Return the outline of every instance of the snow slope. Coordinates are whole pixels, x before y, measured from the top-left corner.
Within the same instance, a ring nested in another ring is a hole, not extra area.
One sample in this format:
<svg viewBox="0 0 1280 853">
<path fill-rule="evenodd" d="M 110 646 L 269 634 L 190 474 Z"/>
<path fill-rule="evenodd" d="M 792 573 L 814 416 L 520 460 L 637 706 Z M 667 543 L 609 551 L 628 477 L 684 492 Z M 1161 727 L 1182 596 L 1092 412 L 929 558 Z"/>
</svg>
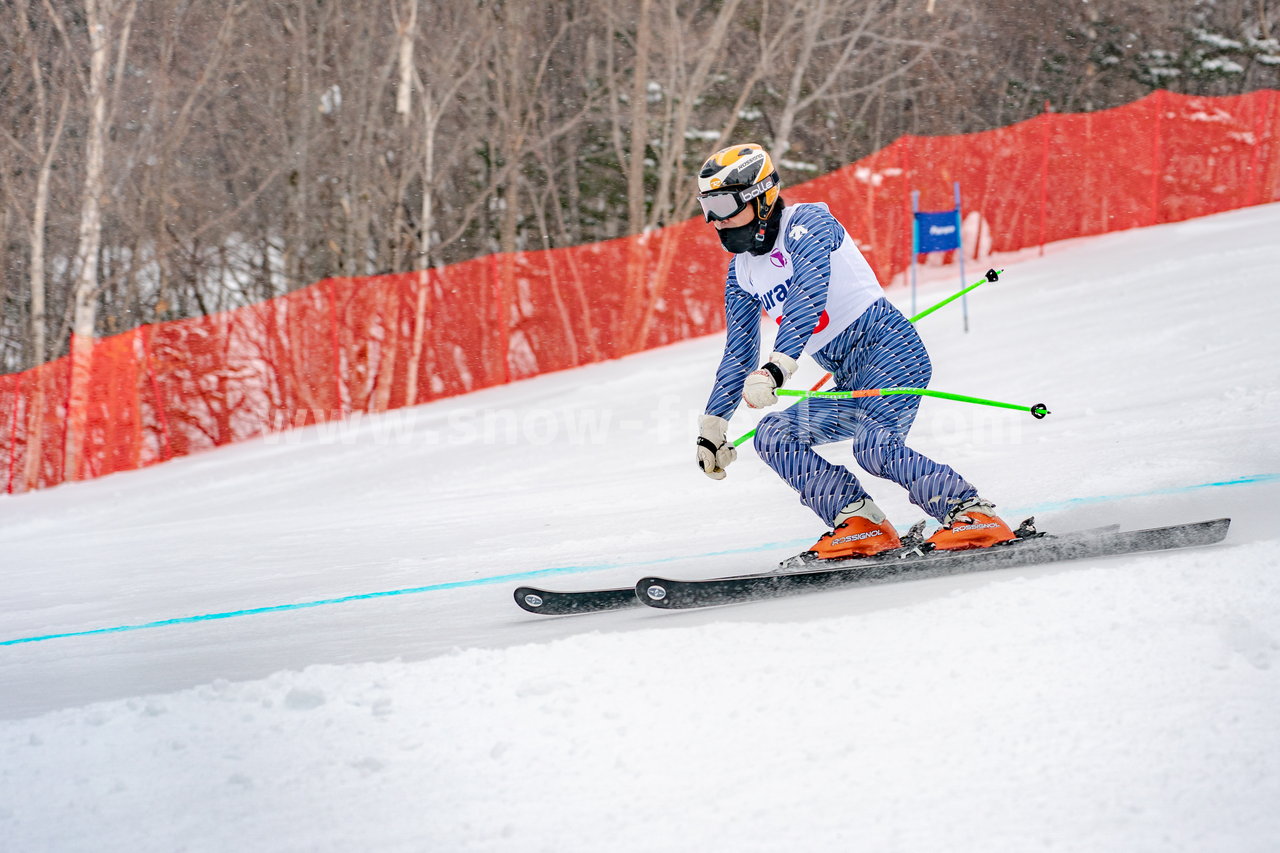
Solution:
<svg viewBox="0 0 1280 853">
<path fill-rule="evenodd" d="M 716 337 L 399 412 L 290 433 L 88 483 L 0 500 L 0 850 L 1272 850 L 1280 846 L 1280 529 L 1280 345 L 1274 332 L 1280 301 L 1280 204 L 992 258 L 1008 275 L 970 295 L 972 333 L 962 333 L 957 304 L 921 321 L 939 390 L 1050 406 L 1049 419 L 926 399 L 910 443 L 956 466 L 1013 520 L 1034 512 L 1044 530 L 1118 522 L 1128 528 L 1232 515 L 1232 535 L 1215 548 L 918 581 L 688 613 L 633 611 L 557 619 L 528 616 L 510 601 L 518 582 L 565 588 L 630 583 L 643 573 L 707 576 L 765 567 L 812 542 L 820 525 L 747 449 L 719 484 L 696 473 L 691 437 L 722 343 Z M 868 488 L 901 528 L 920 517 L 896 485 L 870 479 Z M 930 270 L 922 306 L 955 289 L 953 269 Z M 809 363 L 793 385 L 813 384 L 820 372 Z M 754 423 L 744 410 L 733 422 L 734 435 Z"/>
</svg>

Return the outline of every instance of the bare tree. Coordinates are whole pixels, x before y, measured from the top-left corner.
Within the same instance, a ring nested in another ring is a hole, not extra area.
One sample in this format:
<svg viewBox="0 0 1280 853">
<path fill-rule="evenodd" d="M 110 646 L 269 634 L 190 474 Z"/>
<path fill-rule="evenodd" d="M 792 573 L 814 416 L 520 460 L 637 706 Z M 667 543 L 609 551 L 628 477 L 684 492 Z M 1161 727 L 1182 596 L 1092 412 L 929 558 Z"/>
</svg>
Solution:
<svg viewBox="0 0 1280 853">
<path fill-rule="evenodd" d="M 435 235 L 440 228 L 436 221 L 436 196 L 442 183 L 439 154 L 441 129 L 451 113 L 456 120 L 460 106 L 459 95 L 464 86 L 469 86 L 498 33 L 492 26 L 477 30 L 466 6 L 455 6 L 446 11 L 436 10 L 428 21 L 410 31 L 414 34 L 413 44 L 429 44 L 412 68 L 412 79 L 419 93 L 421 131 L 419 135 L 421 172 L 421 203 L 419 209 L 416 268 L 425 269 L 432 265 Z M 451 145 L 447 154 L 452 164 L 457 162 L 457 146 Z M 407 90 L 401 94 L 407 105 L 409 97 Z M 469 219 L 454 225 L 466 228 Z"/>
<path fill-rule="evenodd" d="M 26 0 L 16 0 L 16 20 L 21 43 L 26 47 L 28 64 L 35 96 L 32 115 L 33 124 L 30 149 L 10 135 L 11 142 L 36 164 L 37 175 L 32 202 L 29 238 L 30 327 L 32 358 L 37 363 L 45 361 L 48 351 L 48 334 L 46 304 L 46 255 L 45 242 L 53 167 L 66 123 L 72 87 L 57 79 L 46 81 L 46 66 L 55 74 L 65 67 L 60 52 L 65 50 L 65 41 L 54 37 L 48 32 L 39 35 L 31 26 L 31 11 Z M 61 90 L 55 117 L 51 116 L 50 81 L 55 90 Z M 46 30 L 52 30 L 50 23 L 46 21 Z"/>
<path fill-rule="evenodd" d="M 954 26 L 941 30 L 934 22 L 915 16 L 907 23 L 899 18 L 901 5 L 893 0 L 859 0 L 817 0 L 796 10 L 781 24 L 785 34 L 768 60 L 770 66 L 788 71 L 771 124 L 773 128 L 772 152 L 779 160 L 791 152 L 797 121 L 830 104 L 862 101 L 861 113 L 895 80 L 910 74 L 917 64 L 948 50 L 948 42 L 961 36 Z"/>
<path fill-rule="evenodd" d="M 650 129 L 647 114 L 647 106 L 649 91 L 649 55 L 651 48 L 651 0 L 641 0 L 636 19 L 637 34 L 630 100 L 630 141 L 627 165 L 628 231 L 638 234 L 645 226 L 645 158 Z"/>
<path fill-rule="evenodd" d="M 433 268 L 490 252 L 559 246 L 645 232 L 692 215 L 691 177 L 704 155 L 738 138 L 768 144 L 791 182 L 850 162 L 904 134 L 960 133 L 1000 126 L 1038 114 L 1047 100 L 1060 110 L 1092 110 L 1128 102 L 1159 87 L 1187 93 L 1227 94 L 1280 85 L 1280 9 L 1271 0 L 1096 0 L 1076 5 L 1050 0 L 821 0 L 799 5 L 781 0 L 646 0 L 626 6 L 595 0 L 552 4 L 386 0 L 364 6 L 307 0 L 207 0 L 13 0 L 0 33 L 0 235 L 1 367 L 11 371 L 59 355 L 99 334 L 257 301 L 332 275 Z M 660 234 L 639 243 L 624 276 L 636 342 L 643 339 L 669 258 Z M 563 304 L 581 305 L 572 282 L 564 282 Z"/>
<path fill-rule="evenodd" d="M 54 34 L 53 22 L 41 15 L 41 33 L 32 25 L 31 10 L 25 0 L 18 0 L 16 13 L 20 38 L 27 48 L 31 80 L 35 95 L 31 143 L 33 148 L 24 152 L 36 165 L 36 178 L 30 213 L 29 249 L 30 321 L 30 346 L 33 362 L 40 363 L 47 359 L 49 330 L 46 304 L 47 284 L 45 243 L 54 163 L 66 124 L 72 89 L 61 76 L 67 66 L 62 60 L 67 46 L 66 39 Z M 38 382 L 33 389 L 25 426 L 26 447 L 23 477 L 26 482 L 35 482 L 43 452 L 45 387 Z M 61 92 L 51 128 L 49 91 L 51 87 Z M 46 67 L 54 77 L 46 80 Z M 23 147 L 15 139 L 15 147 Z"/>
<path fill-rule="evenodd" d="M 730 72 L 721 62 L 735 54 L 730 48 L 730 38 L 741 1 L 729 0 L 717 6 L 700 4 L 690 7 L 678 0 L 662 0 L 660 12 L 665 25 L 659 41 L 662 46 L 655 69 L 661 74 L 662 106 L 655 155 L 655 186 L 652 192 L 646 226 L 670 222 L 677 210 L 685 211 L 689 202 L 689 137 L 694 128 L 694 117 L 715 75 Z M 693 157 L 698 158 L 704 153 L 700 145 Z M 704 120 L 700 114 L 698 124 Z"/>
<path fill-rule="evenodd" d="M 117 92 L 110 77 L 111 61 L 115 59 L 115 80 L 119 82 L 127 53 L 133 18 L 137 7 L 137 0 L 84 0 L 89 44 L 89 67 L 86 92 L 90 116 L 85 143 L 85 172 L 73 293 L 72 345 L 71 352 L 72 361 L 68 408 L 68 424 L 64 464 L 66 480 L 79 477 L 85 434 L 93 343 L 96 332 L 97 300 L 99 290 L 98 265 L 102 234 L 102 209 L 107 183 L 105 156 L 109 126 L 108 113 Z"/>
</svg>

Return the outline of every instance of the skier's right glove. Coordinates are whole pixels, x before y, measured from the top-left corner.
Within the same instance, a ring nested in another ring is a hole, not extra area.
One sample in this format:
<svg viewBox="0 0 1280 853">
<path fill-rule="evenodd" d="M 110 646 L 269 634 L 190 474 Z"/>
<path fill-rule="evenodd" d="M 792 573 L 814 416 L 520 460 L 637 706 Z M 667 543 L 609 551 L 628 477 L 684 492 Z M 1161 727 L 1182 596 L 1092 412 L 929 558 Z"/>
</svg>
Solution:
<svg viewBox="0 0 1280 853">
<path fill-rule="evenodd" d="M 742 395 L 745 402 L 752 408 L 767 408 L 778 403 L 777 390 L 799 369 L 796 360 L 780 352 L 773 352 L 769 361 L 758 370 L 746 377 Z"/>
<path fill-rule="evenodd" d="M 736 448 L 728 442 L 726 436 L 728 421 L 720 417 L 705 414 L 699 417 L 699 436 L 697 440 L 697 462 L 702 471 L 713 479 L 720 480 L 726 477 L 725 468 L 737 458 Z"/>
</svg>

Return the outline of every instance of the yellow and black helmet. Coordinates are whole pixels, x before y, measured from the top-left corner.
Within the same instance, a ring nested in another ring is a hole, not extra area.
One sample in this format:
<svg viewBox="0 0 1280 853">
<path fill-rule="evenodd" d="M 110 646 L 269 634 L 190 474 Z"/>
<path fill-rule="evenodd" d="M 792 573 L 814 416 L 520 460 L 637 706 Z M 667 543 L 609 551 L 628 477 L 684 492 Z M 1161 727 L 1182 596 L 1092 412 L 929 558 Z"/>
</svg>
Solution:
<svg viewBox="0 0 1280 853">
<path fill-rule="evenodd" d="M 718 221 L 732 218 L 738 214 L 753 200 L 756 204 L 756 219 L 761 222 L 767 220 L 779 196 L 781 182 L 770 156 L 762 146 L 754 143 L 747 143 L 727 147 L 717 152 L 705 161 L 698 175 L 699 200 L 706 221 Z"/>
</svg>

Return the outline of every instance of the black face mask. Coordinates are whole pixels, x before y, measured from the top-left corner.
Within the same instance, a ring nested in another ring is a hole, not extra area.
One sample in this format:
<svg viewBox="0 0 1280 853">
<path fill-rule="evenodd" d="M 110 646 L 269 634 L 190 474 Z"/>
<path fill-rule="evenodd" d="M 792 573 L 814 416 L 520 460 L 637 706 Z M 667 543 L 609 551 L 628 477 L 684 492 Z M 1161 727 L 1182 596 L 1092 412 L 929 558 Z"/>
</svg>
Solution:
<svg viewBox="0 0 1280 853">
<path fill-rule="evenodd" d="M 728 252 L 736 254 L 746 252 L 752 248 L 757 225 L 755 219 L 738 227 L 717 230 L 717 234 L 722 245 Z"/>
<path fill-rule="evenodd" d="M 773 246 L 779 233 L 781 213 L 785 205 L 784 201 L 779 198 L 771 211 L 765 227 L 764 240 L 757 245 L 754 239 L 758 226 L 758 220 L 753 220 L 741 226 L 716 231 L 722 245 L 728 251 L 735 254 L 749 252 L 754 255 L 765 255 Z"/>
</svg>

